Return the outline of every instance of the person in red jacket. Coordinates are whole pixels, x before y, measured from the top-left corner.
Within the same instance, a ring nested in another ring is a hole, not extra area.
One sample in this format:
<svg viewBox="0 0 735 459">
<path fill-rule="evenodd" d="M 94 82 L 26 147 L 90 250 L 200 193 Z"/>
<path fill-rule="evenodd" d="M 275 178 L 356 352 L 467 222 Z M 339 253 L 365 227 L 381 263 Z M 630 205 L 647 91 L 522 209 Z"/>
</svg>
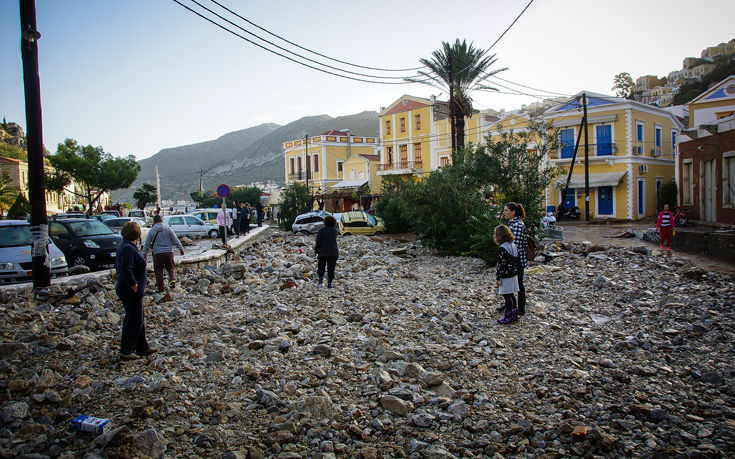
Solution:
<svg viewBox="0 0 735 459">
<path fill-rule="evenodd" d="M 660 234 L 660 247 L 663 251 L 665 244 L 666 248 L 666 254 L 670 256 L 670 247 L 672 239 L 675 222 L 674 221 L 674 215 L 670 210 L 669 204 L 665 204 L 664 209 L 658 216 L 656 227 L 657 225 L 657 230 Z"/>
</svg>

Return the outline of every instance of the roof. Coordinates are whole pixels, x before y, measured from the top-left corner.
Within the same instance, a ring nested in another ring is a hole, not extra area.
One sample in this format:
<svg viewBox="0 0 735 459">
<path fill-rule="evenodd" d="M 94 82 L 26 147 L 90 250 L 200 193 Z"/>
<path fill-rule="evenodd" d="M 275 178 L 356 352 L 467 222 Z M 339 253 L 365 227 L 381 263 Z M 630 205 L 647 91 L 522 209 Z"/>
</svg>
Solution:
<svg viewBox="0 0 735 459">
<path fill-rule="evenodd" d="M 331 186 L 330 189 L 338 190 L 349 189 L 355 189 L 367 183 L 369 181 L 366 179 L 362 180 L 344 180 L 336 184 Z"/>
<path fill-rule="evenodd" d="M 383 111 L 378 116 L 383 116 L 424 107 L 431 106 L 432 104 L 431 100 L 408 95 L 405 94 L 392 103 Z"/>
<path fill-rule="evenodd" d="M 341 136 L 345 136 L 349 133 L 344 131 L 334 130 L 332 129 L 319 134 L 320 135 L 328 135 Z"/>
<path fill-rule="evenodd" d="M 735 75 L 730 75 L 701 94 L 688 103 L 689 105 L 701 102 L 706 102 L 714 100 L 720 100 L 735 99 Z"/>
<path fill-rule="evenodd" d="M 366 159 L 370 161 L 380 161 L 380 157 L 379 155 L 361 154 L 357 154 L 359 155 L 355 155 Z"/>
<path fill-rule="evenodd" d="M 613 171 L 615 172 L 601 173 L 589 173 L 589 186 L 592 187 L 617 186 L 627 171 Z M 570 181 L 569 188 L 585 188 L 585 178 L 584 174 L 573 174 Z M 561 178 L 557 183 L 564 185 L 566 182 L 566 178 Z"/>
</svg>

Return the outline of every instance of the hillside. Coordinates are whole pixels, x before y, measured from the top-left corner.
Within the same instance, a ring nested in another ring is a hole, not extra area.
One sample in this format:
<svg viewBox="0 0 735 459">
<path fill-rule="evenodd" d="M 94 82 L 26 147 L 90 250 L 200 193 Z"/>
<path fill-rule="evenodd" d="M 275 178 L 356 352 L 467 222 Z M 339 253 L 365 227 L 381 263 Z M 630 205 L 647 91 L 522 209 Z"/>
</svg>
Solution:
<svg viewBox="0 0 735 459">
<path fill-rule="evenodd" d="M 334 118 L 327 115 L 320 115 L 305 117 L 283 126 L 266 124 L 226 134 L 216 140 L 162 150 L 154 156 L 140 161 L 142 169 L 138 179 L 129 189 L 112 192 L 115 201 L 130 201 L 134 190 L 146 182 L 155 184 L 155 165 L 158 165 L 163 199 L 188 199 L 191 191 L 199 190 L 199 171 L 204 170 L 204 189 L 213 189 L 222 182 L 233 186 L 247 184 L 256 181 L 274 180 L 282 184 L 285 180 L 282 155 L 282 144 L 287 141 L 302 137 L 306 134 L 313 135 L 332 129 L 349 129 L 356 135 L 378 136 L 377 112 L 367 111 L 361 113 Z"/>
</svg>

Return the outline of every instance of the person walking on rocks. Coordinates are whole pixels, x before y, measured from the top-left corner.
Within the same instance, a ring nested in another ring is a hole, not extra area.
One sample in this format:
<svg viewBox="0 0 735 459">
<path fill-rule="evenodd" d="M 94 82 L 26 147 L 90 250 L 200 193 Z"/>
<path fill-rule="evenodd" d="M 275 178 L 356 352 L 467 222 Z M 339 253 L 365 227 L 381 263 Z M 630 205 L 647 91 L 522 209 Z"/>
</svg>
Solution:
<svg viewBox="0 0 735 459">
<path fill-rule="evenodd" d="M 528 264 L 526 252 L 528 242 L 526 228 L 522 219 L 525 217 L 525 210 L 522 204 L 518 203 L 510 202 L 505 205 L 503 213 L 504 218 L 509 221 L 508 226 L 514 237 L 514 241 L 519 253 L 521 264 L 521 268 L 518 274 L 518 283 L 519 287 L 518 296 L 518 315 L 522 316 L 525 315 L 526 303 L 526 295 L 524 283 L 524 272 Z"/>
<path fill-rule="evenodd" d="M 117 277 L 115 289 L 118 296 L 122 302 L 125 310 L 125 317 L 123 322 L 121 339 L 120 356 L 122 360 L 134 360 L 153 353 L 157 350 L 150 347 L 146 339 L 144 313 L 142 300 L 145 293 L 147 280 L 146 275 L 146 260 L 134 245 L 139 241 L 141 234 L 141 228 L 137 222 L 129 221 L 120 229 L 124 241 L 117 247 L 115 262 Z"/>
<path fill-rule="evenodd" d="M 664 204 L 664 210 L 658 215 L 657 224 L 656 222 L 657 231 L 660 235 L 660 247 L 663 252 L 664 247 L 666 247 L 665 255 L 670 255 L 670 248 L 672 240 L 675 222 L 674 214 L 670 210 L 669 204 Z"/>
<path fill-rule="evenodd" d="M 240 201 L 240 222 L 241 228 L 240 230 L 241 234 L 248 234 L 250 227 L 250 209 L 248 205 L 244 201 Z"/>
<path fill-rule="evenodd" d="M 502 295 L 504 299 L 504 316 L 496 322 L 502 324 L 509 324 L 518 321 L 518 312 L 515 294 L 519 289 L 518 273 L 520 269 L 519 250 L 513 242 L 514 237 L 510 229 L 504 225 L 500 225 L 495 228 L 494 238 L 495 242 L 499 247 L 498 250 L 496 273 L 496 281 L 498 288 L 498 293 Z"/>
<path fill-rule="evenodd" d="M 260 200 L 256 204 L 257 222 L 257 226 L 260 227 L 262 226 L 264 218 L 264 206 Z"/>
<path fill-rule="evenodd" d="M 173 250 L 176 246 L 182 256 L 185 252 L 183 246 L 174 232 L 170 227 L 162 223 L 162 217 L 156 214 L 153 218 L 154 225 L 149 232 L 143 248 L 143 257 L 146 258 L 149 250 L 153 252 L 153 264 L 156 281 L 157 291 L 161 292 L 165 291 L 163 271 L 164 267 L 168 273 L 169 281 L 169 286 L 171 289 L 175 288 L 175 266 Z"/>
<path fill-rule="evenodd" d="M 318 284 L 322 285 L 326 264 L 327 272 L 327 287 L 331 289 L 335 274 L 336 263 L 339 256 L 339 251 L 337 241 L 338 232 L 336 219 L 331 215 L 324 218 L 324 227 L 319 230 L 316 236 L 315 248 L 314 249 L 318 259 L 318 268 L 317 273 L 319 277 Z"/>
<path fill-rule="evenodd" d="M 216 219 L 217 223 L 219 227 L 219 231 L 223 246 L 226 242 L 226 233 L 227 229 L 231 224 L 231 218 L 230 213 L 227 209 L 223 208 L 219 210 Z"/>
<path fill-rule="evenodd" d="M 233 199 L 233 207 L 231 211 L 232 223 L 232 228 L 233 234 L 238 238 L 240 234 L 240 218 L 241 212 L 237 201 Z"/>
</svg>

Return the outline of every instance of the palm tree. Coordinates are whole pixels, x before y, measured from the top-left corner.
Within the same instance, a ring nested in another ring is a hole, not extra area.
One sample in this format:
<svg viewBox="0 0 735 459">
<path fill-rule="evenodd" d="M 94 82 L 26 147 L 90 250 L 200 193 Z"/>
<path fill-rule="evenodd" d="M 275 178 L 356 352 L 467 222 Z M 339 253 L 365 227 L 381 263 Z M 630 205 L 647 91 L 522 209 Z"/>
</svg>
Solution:
<svg viewBox="0 0 735 459">
<path fill-rule="evenodd" d="M 483 84 L 488 78 L 508 68 L 490 70 L 491 66 L 497 61 L 496 54 L 488 55 L 489 50 L 484 50 L 474 47 L 472 43 L 468 45 L 465 40 L 456 39 L 455 43 L 442 42 L 442 49 L 434 51 L 431 59 L 420 59 L 420 63 L 429 70 L 418 70 L 421 77 L 406 78 L 406 81 L 426 84 L 448 93 L 450 98 L 449 107 L 449 113 L 452 130 L 452 151 L 464 146 L 464 117 L 472 115 L 472 100 L 468 94 L 475 90 L 488 90 L 497 91 L 497 89 Z"/>
<path fill-rule="evenodd" d="M 11 185 L 11 179 L 9 175 L 4 174 L 0 173 L 0 216 L 1 218 L 4 214 L 14 202 L 16 198 L 18 192 L 17 188 Z"/>
<path fill-rule="evenodd" d="M 139 209 L 144 209 L 147 204 L 151 203 L 156 202 L 157 198 L 156 191 L 156 187 L 148 183 L 143 183 L 142 187 L 137 189 L 134 193 L 133 196 Z"/>
</svg>

